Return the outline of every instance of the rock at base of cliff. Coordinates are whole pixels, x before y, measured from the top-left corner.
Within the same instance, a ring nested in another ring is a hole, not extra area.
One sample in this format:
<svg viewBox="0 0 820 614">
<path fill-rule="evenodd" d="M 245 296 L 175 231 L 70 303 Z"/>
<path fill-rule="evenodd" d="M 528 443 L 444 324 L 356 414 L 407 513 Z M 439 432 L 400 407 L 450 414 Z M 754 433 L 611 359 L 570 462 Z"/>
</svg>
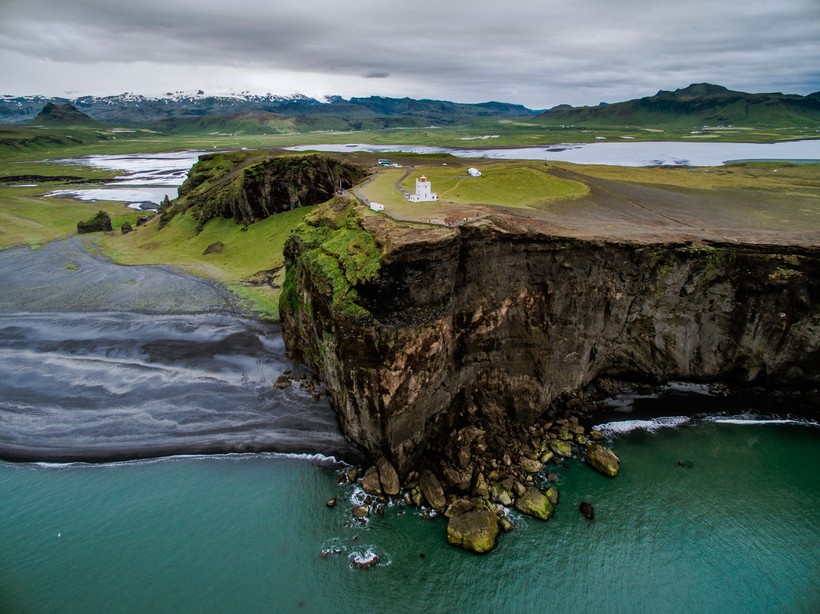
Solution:
<svg viewBox="0 0 820 614">
<path fill-rule="evenodd" d="M 447 537 L 449 543 L 477 553 L 484 553 L 493 549 L 496 545 L 499 532 L 498 520 L 495 514 L 487 510 L 476 510 L 452 517 L 449 521 L 447 531 Z"/>
<path fill-rule="evenodd" d="M 394 466 L 386 458 L 382 457 L 377 460 L 377 467 L 382 488 L 385 494 L 392 496 L 399 495 L 401 488 L 399 478 Z"/>
<path fill-rule="evenodd" d="M 555 454 L 559 456 L 564 458 L 568 458 L 572 456 L 572 448 L 571 443 L 567 441 L 558 440 L 554 440 L 550 442 L 550 447 Z"/>
<path fill-rule="evenodd" d="M 374 465 L 367 470 L 362 480 L 362 487 L 366 494 L 377 495 L 382 494 L 381 485 L 378 468 Z"/>
<path fill-rule="evenodd" d="M 535 488 L 531 487 L 526 490 L 522 496 L 517 498 L 515 504 L 516 509 L 522 513 L 530 516 L 544 520 L 549 519 L 553 512 L 552 505 L 547 497 Z"/>
<path fill-rule="evenodd" d="M 88 220 L 79 222 L 77 224 L 77 230 L 78 234 L 83 234 L 104 231 L 112 231 L 112 226 L 110 216 L 104 211 L 100 210 L 94 217 Z"/>
<path fill-rule="evenodd" d="M 439 481 L 432 472 L 425 470 L 420 473 L 419 484 L 420 490 L 431 507 L 439 511 L 443 511 L 446 506 L 446 499 L 444 491 Z"/>
<path fill-rule="evenodd" d="M 615 477 L 619 469 L 619 459 L 612 450 L 600 445 L 592 445 L 587 449 L 586 459 L 589 464 L 596 470 L 602 474 L 609 477 Z"/>
</svg>

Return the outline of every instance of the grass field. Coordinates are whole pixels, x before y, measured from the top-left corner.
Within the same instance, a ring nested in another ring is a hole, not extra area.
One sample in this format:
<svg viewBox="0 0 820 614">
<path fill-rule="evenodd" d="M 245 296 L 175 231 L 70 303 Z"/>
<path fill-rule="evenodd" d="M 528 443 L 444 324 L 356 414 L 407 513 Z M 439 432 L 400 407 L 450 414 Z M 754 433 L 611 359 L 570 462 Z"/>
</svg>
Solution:
<svg viewBox="0 0 820 614">
<path fill-rule="evenodd" d="M 97 242 L 102 252 L 116 262 L 129 265 L 144 264 L 168 264 L 223 283 L 247 301 L 246 308 L 273 319 L 278 318 L 278 301 L 285 270 L 277 270 L 284 264 L 283 247 L 292 230 L 315 207 L 305 207 L 273 216 L 245 228 L 231 220 L 220 218 L 209 221 L 198 235 L 195 231 L 198 223 L 188 214 L 178 215 L 161 230 L 155 220 L 126 235 L 111 233 L 101 236 Z M 224 246 L 219 253 L 204 254 L 207 246 L 220 241 Z M 266 272 L 270 272 L 274 287 L 268 282 Z"/>
<path fill-rule="evenodd" d="M 86 203 L 70 199 L 46 197 L 41 196 L 52 188 L 21 188 L 0 186 L 0 249 L 21 245 L 27 245 L 34 248 L 50 241 L 67 237 L 75 233 L 77 222 L 89 219 L 100 210 L 106 211 L 111 217 L 113 227 L 117 230 L 127 221 L 133 226 L 141 213 L 124 207 L 123 203 L 98 201 L 94 203 Z"/>
<path fill-rule="evenodd" d="M 434 164 L 417 164 L 412 169 L 402 168 L 379 169 L 378 173 L 360 192 L 368 199 L 385 205 L 389 213 L 401 219 L 421 220 L 425 221 L 455 219 L 470 217 L 469 206 L 482 205 L 537 209 L 555 201 L 577 198 L 588 194 L 588 188 L 581 182 L 559 178 L 552 175 L 543 163 L 512 161 L 466 164 L 451 158 L 449 162 Z M 412 194 L 415 190 L 415 179 L 425 174 L 440 199 L 436 202 L 410 203 L 396 185 L 401 180 L 401 187 Z M 467 170 L 471 165 L 481 170 L 482 175 L 478 177 L 469 176 Z"/>
</svg>

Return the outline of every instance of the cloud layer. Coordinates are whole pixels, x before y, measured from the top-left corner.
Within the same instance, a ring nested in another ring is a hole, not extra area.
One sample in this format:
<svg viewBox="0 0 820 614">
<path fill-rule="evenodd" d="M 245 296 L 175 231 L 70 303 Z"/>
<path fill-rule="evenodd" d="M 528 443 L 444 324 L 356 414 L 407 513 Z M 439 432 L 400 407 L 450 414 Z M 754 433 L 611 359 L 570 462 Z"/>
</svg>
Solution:
<svg viewBox="0 0 820 614">
<path fill-rule="evenodd" d="M 247 90 L 257 92 L 428 97 L 473 102 L 500 100 L 541 108 L 561 103 L 586 104 L 627 99 L 704 81 L 748 91 L 782 91 L 805 94 L 820 89 L 820 4 L 815 0 L 739 1 L 690 0 L 678 3 L 638 0 L 520 1 L 506 4 L 481 0 L 418 1 L 408 4 L 369 0 L 303 0 L 293 3 L 247 0 L 143 0 L 129 3 L 113 0 L 0 0 L 0 68 L 4 93 L 60 95 L 68 91 L 108 95 L 124 91 L 151 94 L 180 89 L 204 89 L 209 93 Z"/>
</svg>

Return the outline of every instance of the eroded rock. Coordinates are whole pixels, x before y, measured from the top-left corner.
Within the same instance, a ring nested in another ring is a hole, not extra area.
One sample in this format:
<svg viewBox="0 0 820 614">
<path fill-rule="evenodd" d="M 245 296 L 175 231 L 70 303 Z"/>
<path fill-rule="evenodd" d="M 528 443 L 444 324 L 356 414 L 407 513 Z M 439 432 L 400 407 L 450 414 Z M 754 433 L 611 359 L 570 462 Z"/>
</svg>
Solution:
<svg viewBox="0 0 820 614">
<path fill-rule="evenodd" d="M 447 530 L 447 538 L 449 543 L 477 553 L 484 553 L 490 551 L 496 546 L 499 529 L 498 517 L 488 510 L 474 510 L 450 518 Z"/>
<path fill-rule="evenodd" d="M 516 509 L 522 513 L 539 519 L 546 520 L 551 516 L 553 511 L 552 506 L 548 498 L 534 487 L 529 487 L 522 496 L 517 498 L 515 504 Z"/>
<path fill-rule="evenodd" d="M 591 466 L 600 473 L 608 477 L 615 477 L 619 469 L 619 459 L 612 450 L 598 444 L 593 444 L 587 449 L 586 460 Z"/>
<path fill-rule="evenodd" d="M 401 489 L 399 478 L 395 469 L 391 463 L 384 457 L 380 457 L 377 462 L 377 466 L 381 485 L 383 491 L 386 495 L 393 496 L 398 495 Z"/>
</svg>

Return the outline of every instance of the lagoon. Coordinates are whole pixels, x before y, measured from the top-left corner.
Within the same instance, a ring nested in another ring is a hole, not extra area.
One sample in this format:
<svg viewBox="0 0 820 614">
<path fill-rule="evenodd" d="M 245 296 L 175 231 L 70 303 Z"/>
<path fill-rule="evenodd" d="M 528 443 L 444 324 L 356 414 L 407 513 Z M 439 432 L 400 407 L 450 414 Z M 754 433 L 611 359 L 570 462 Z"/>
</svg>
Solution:
<svg viewBox="0 0 820 614">
<path fill-rule="evenodd" d="M 390 153 L 395 152 L 422 154 L 448 154 L 463 158 L 483 158 L 513 160 L 537 160 L 569 162 L 573 163 L 627 166 L 719 166 L 731 161 L 742 160 L 763 160 L 820 161 L 820 139 L 767 143 L 729 143 L 662 141 L 565 144 L 539 147 L 499 149 L 461 149 L 441 147 L 390 145 L 348 144 L 306 145 L 286 148 L 293 151 L 354 152 Z"/>
</svg>

